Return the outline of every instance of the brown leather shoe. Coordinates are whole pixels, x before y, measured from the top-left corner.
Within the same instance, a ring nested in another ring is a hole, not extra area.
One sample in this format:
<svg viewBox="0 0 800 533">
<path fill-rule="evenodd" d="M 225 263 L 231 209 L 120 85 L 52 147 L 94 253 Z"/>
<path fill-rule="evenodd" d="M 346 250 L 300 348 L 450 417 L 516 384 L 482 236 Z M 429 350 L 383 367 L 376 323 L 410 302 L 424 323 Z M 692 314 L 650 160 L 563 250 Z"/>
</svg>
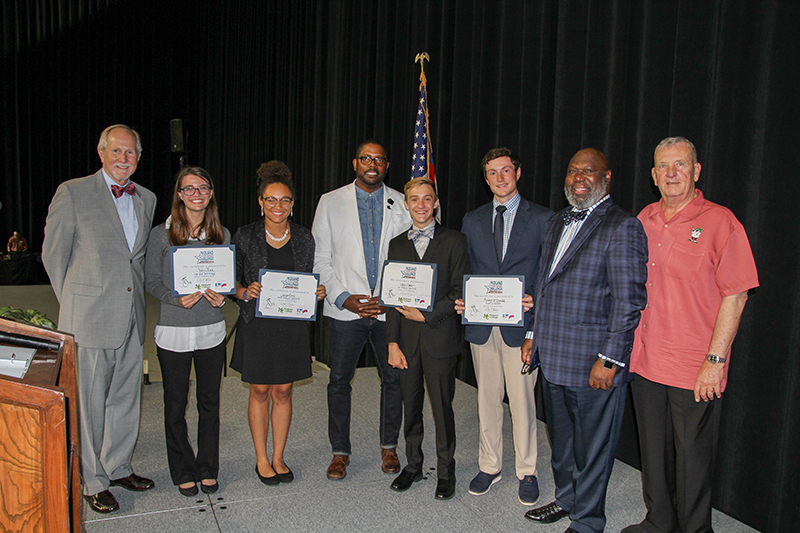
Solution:
<svg viewBox="0 0 800 533">
<path fill-rule="evenodd" d="M 327 470 L 327 475 L 328 479 L 337 480 L 342 479 L 347 476 L 346 467 L 350 464 L 350 459 L 348 455 L 334 455 L 332 460 Z"/>
<path fill-rule="evenodd" d="M 130 491 L 143 491 L 148 490 L 154 487 L 154 482 L 147 478 L 145 478 L 134 473 L 131 473 L 130 475 L 120 479 L 110 480 L 110 486 L 118 486 Z"/>
<path fill-rule="evenodd" d="M 394 474 L 400 472 L 400 463 L 395 448 L 389 449 L 383 448 L 381 449 L 382 465 L 382 469 L 384 473 L 390 474 Z"/>
<path fill-rule="evenodd" d="M 93 495 L 84 495 L 84 498 L 92 510 L 99 513 L 110 513 L 118 510 L 119 506 L 118 502 L 110 491 L 105 490 Z"/>
</svg>

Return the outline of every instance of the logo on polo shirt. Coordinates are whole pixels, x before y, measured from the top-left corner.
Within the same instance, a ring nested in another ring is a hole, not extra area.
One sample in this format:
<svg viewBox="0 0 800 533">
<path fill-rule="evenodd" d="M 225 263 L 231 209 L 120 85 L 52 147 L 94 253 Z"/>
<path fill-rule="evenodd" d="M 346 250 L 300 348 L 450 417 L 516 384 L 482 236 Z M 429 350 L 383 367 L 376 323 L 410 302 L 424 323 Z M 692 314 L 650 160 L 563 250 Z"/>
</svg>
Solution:
<svg viewBox="0 0 800 533">
<path fill-rule="evenodd" d="M 690 242 L 697 244 L 700 236 L 703 231 L 703 229 L 698 227 L 696 228 L 691 229 L 691 235 L 689 239 Z"/>
</svg>

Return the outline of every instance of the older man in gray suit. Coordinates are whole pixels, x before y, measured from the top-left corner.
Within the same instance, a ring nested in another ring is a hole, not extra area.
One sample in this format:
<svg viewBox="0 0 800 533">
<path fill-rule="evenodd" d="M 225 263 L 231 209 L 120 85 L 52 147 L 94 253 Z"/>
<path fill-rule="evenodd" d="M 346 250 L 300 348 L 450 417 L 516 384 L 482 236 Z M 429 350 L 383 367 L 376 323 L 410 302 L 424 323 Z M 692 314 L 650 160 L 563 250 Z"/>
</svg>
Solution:
<svg viewBox="0 0 800 533">
<path fill-rule="evenodd" d="M 50 205 L 46 223 L 42 259 L 60 304 L 59 329 L 74 334 L 77 345 L 83 493 L 91 508 L 99 513 L 111 513 L 120 507 L 108 489 L 110 485 L 136 491 L 146 490 L 154 486 L 153 481 L 134 474 L 130 463 L 138 433 L 145 325 L 144 258 L 156 201 L 152 192 L 130 181 L 142 153 L 139 133 L 127 126 L 118 124 L 106 128 L 101 134 L 97 149 L 103 168 L 93 175 L 64 182 L 58 188 Z"/>
</svg>

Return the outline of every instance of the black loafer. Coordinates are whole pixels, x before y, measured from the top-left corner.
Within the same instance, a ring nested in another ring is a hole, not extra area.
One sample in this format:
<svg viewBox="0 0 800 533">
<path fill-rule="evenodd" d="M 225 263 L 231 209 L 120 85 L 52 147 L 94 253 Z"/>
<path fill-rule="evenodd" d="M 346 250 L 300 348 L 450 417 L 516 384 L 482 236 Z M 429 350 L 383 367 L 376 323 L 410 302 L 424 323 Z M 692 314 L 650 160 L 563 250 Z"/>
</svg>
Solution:
<svg viewBox="0 0 800 533">
<path fill-rule="evenodd" d="M 118 510 L 119 506 L 118 502 L 110 491 L 105 490 L 93 495 L 84 495 L 84 498 L 92 510 L 99 513 L 110 513 Z"/>
<path fill-rule="evenodd" d="M 455 479 L 439 479 L 437 485 L 435 495 L 435 499 L 440 500 L 446 500 L 450 499 L 454 496 L 455 490 Z"/>
<path fill-rule="evenodd" d="M 422 473 L 413 473 L 405 469 L 400 474 L 400 475 L 395 478 L 390 487 L 393 490 L 399 492 L 403 492 L 409 489 L 413 483 L 418 482 L 422 477 Z"/>
<path fill-rule="evenodd" d="M 552 523 L 569 516 L 569 512 L 561 508 L 555 501 L 550 504 L 537 508 L 531 510 L 525 513 L 525 517 L 531 520 L 542 523 Z"/>
<path fill-rule="evenodd" d="M 181 495 L 188 497 L 196 496 L 198 493 L 198 489 L 196 485 L 196 484 L 190 487 L 186 488 L 178 487 Z"/>
<path fill-rule="evenodd" d="M 130 491 L 143 491 L 148 490 L 154 487 L 154 481 L 137 475 L 132 473 L 128 476 L 114 480 L 110 480 L 110 486 L 118 486 Z"/>
</svg>

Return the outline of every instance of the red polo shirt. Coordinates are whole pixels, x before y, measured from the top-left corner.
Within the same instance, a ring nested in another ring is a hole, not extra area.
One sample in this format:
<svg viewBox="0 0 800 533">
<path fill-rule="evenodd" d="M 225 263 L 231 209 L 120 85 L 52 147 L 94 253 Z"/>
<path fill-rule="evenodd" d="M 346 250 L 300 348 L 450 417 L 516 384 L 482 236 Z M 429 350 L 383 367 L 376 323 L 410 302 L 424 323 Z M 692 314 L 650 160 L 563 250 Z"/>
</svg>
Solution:
<svg viewBox="0 0 800 533">
<path fill-rule="evenodd" d="M 698 372 L 707 354 L 722 298 L 748 290 L 759 285 L 754 259 L 744 228 L 729 209 L 706 200 L 701 191 L 697 189 L 697 197 L 667 222 L 662 207 L 663 200 L 647 206 L 638 216 L 647 234 L 649 251 L 647 290 L 648 302 L 637 330 L 631 361 L 631 371 L 652 381 L 674 387 L 693 390 Z M 727 381 L 727 364 L 721 386 L 723 391 Z"/>
</svg>

